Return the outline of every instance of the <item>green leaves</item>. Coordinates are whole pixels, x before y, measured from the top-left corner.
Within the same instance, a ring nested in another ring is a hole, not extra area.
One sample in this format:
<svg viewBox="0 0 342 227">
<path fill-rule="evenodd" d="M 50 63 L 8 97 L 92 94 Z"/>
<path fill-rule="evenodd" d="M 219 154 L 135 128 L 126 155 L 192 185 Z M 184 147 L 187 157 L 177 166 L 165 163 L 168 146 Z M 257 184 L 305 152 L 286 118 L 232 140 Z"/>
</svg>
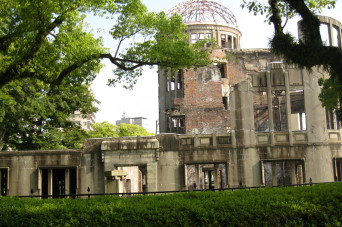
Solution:
<svg viewBox="0 0 342 227">
<path fill-rule="evenodd" d="M 150 133 L 146 131 L 146 129 L 138 125 L 126 124 L 122 123 L 119 125 L 115 125 L 108 123 L 110 122 L 104 121 L 106 122 L 97 123 L 92 125 L 93 130 L 88 132 L 89 139 L 90 138 L 112 138 L 126 136 L 144 136 L 155 135 L 152 133 Z"/>
</svg>

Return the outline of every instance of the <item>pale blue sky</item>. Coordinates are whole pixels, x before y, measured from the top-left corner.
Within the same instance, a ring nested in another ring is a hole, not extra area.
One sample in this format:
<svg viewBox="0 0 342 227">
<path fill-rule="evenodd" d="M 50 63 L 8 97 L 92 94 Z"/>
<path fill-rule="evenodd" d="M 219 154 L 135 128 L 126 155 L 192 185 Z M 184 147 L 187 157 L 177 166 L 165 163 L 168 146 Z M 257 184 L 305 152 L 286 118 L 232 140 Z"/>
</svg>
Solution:
<svg viewBox="0 0 342 227">
<path fill-rule="evenodd" d="M 109 63 L 104 61 L 105 66 L 101 71 L 94 82 L 92 88 L 96 97 L 101 103 L 99 106 L 100 110 L 96 115 L 96 122 L 106 121 L 115 124 L 115 121 L 120 119 L 124 111 L 128 117 L 138 117 L 140 116 L 148 118 L 146 127 L 148 131 L 155 132 L 155 123 L 158 118 L 158 86 L 156 69 L 145 69 L 144 74 L 139 80 L 133 91 L 125 90 L 121 86 L 113 87 L 106 86 L 107 77 L 112 74 L 113 66 Z M 242 0 L 216 0 L 216 2 L 230 9 L 236 17 L 241 33 L 242 31 L 241 48 L 266 48 L 268 45 L 268 40 L 273 32 L 272 26 L 264 22 L 264 17 L 260 16 L 254 16 L 245 9 L 243 11 L 240 7 Z M 150 11 L 166 11 L 184 1 L 182 0 L 141 0 L 147 6 Z M 342 22 L 342 2 L 338 1 L 335 9 L 323 11 L 322 15 L 326 15 L 334 18 Z M 96 28 L 101 27 L 108 31 L 111 26 L 108 21 L 92 18 L 88 20 L 92 27 Z M 294 19 L 287 26 L 290 32 L 297 36 L 296 25 L 298 19 Z M 105 46 L 112 48 L 116 46 L 108 35 L 100 33 L 104 38 Z"/>
</svg>

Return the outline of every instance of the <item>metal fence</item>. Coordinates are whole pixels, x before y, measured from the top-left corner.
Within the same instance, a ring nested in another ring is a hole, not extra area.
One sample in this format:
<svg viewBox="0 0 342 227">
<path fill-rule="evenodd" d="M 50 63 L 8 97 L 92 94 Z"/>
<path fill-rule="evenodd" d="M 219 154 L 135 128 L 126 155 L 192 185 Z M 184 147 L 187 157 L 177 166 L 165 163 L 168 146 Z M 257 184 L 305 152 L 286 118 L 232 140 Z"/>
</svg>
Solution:
<svg viewBox="0 0 342 227">
<path fill-rule="evenodd" d="M 215 189 L 207 189 L 189 190 L 167 191 L 144 192 L 124 193 L 99 193 L 89 194 L 91 193 L 83 194 L 76 194 L 54 195 L 35 195 L 19 196 L 17 197 L 24 198 L 89 198 L 99 196 L 114 196 L 129 197 L 145 195 L 163 195 L 177 193 L 199 192 L 208 191 L 218 192 L 223 191 L 249 190 L 256 189 L 260 189 L 268 187 L 268 188 L 287 187 L 288 187 L 311 186 L 317 184 L 338 183 L 336 182 L 326 182 L 316 183 L 308 182 L 310 183 L 300 184 L 281 185 L 273 186 L 260 186 L 250 187 L 242 186 L 229 188 Z"/>
</svg>

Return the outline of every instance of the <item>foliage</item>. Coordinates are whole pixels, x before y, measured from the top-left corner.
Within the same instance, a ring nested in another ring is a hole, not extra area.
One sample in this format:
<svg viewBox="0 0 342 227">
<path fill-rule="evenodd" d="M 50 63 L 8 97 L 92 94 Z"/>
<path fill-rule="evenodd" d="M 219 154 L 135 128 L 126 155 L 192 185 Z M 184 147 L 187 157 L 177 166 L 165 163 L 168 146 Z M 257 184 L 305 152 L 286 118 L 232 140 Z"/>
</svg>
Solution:
<svg viewBox="0 0 342 227">
<path fill-rule="evenodd" d="M 94 78 L 96 73 L 101 66 L 99 62 L 100 59 L 107 59 L 118 68 L 115 71 L 116 75 L 110 82 L 128 81 L 127 87 L 131 87 L 136 82 L 136 78 L 140 75 L 144 65 L 159 65 L 164 67 L 183 68 L 195 65 L 203 65 L 209 62 L 208 53 L 188 44 L 185 32 L 185 28 L 180 18 L 176 16 L 169 19 L 162 13 L 149 13 L 144 5 L 138 0 L 79 0 L 75 1 L 63 0 L 56 1 L 50 0 L 35 1 L 27 0 L 5 0 L 0 7 L 0 66 L 0 88 L 12 81 L 30 77 L 35 78 L 51 84 L 59 84 L 63 81 L 81 82 L 85 80 L 89 82 Z M 113 55 L 103 46 L 101 38 L 95 39 L 93 34 L 87 31 L 84 21 L 85 13 L 93 13 L 99 16 L 105 15 L 113 19 L 108 22 L 114 24 L 111 32 L 113 39 L 113 43 L 117 43 L 117 49 Z M 130 44 L 129 48 L 121 49 L 125 40 Z M 87 74 L 79 73 L 86 70 Z"/>
<path fill-rule="evenodd" d="M 266 20 L 273 24 L 275 32 L 273 37 L 270 41 L 270 45 L 274 53 L 283 56 L 287 62 L 296 64 L 300 67 L 310 70 L 315 66 L 322 67 L 330 74 L 330 78 L 322 78 L 319 85 L 323 85 L 320 97 L 323 105 L 331 110 L 336 109 L 338 114 L 342 117 L 342 93 L 340 89 L 342 85 L 342 49 L 338 47 L 328 46 L 323 45 L 320 33 L 320 23 L 315 14 L 321 12 L 324 7 L 331 8 L 335 6 L 335 0 L 269 0 L 267 4 L 261 4 L 255 0 L 248 2 L 244 0 L 242 6 L 248 8 L 249 11 L 255 14 L 261 13 L 262 14 L 266 13 Z M 288 19 L 292 18 L 295 14 L 301 17 L 301 27 L 302 35 L 301 40 L 297 40 L 288 33 L 283 31 Z"/>
<path fill-rule="evenodd" d="M 41 81 L 29 78 L 18 81 L 14 81 L 3 87 L 0 91 L 0 104 L 6 108 L 1 108 L 0 127 L 0 131 L 3 135 L 0 139 L 0 150 L 2 141 L 4 149 L 42 149 L 75 148 L 80 147 L 80 142 L 72 138 L 82 138 L 84 133 L 79 131 L 75 125 L 70 121 L 70 114 L 79 109 L 83 113 L 95 112 L 94 102 L 96 101 L 90 91 L 88 85 L 66 84 L 53 88 Z"/>
<path fill-rule="evenodd" d="M 107 138 L 112 137 L 135 136 L 144 136 L 155 135 L 152 133 L 150 133 L 146 131 L 146 129 L 138 125 L 135 125 L 122 123 L 119 125 L 115 125 L 108 123 L 110 122 L 104 121 L 106 122 L 97 123 L 92 125 L 93 129 L 93 130 L 88 132 L 89 139 L 90 138 Z"/>
<path fill-rule="evenodd" d="M 213 192 L 194 192 L 155 196 L 136 196 L 129 198 L 113 196 L 105 196 L 88 199 L 45 199 L 47 200 L 0 197 L 0 218 L 2 226 L 16 226 L 24 224 L 30 226 L 70 226 L 97 226 L 101 225 L 110 226 L 202 226 L 255 226 L 315 226 L 320 225 L 337 226 L 341 225 L 342 219 L 342 183 L 336 183 L 286 188 L 271 188 L 248 190 Z"/>
<path fill-rule="evenodd" d="M 83 86 L 88 86 L 102 67 L 100 59 L 108 59 L 117 67 L 112 78 L 108 82 L 113 85 L 119 82 L 124 82 L 126 88 L 132 88 L 141 74 L 143 65 L 158 65 L 163 67 L 176 69 L 204 65 L 209 63 L 208 53 L 199 45 L 190 46 L 185 32 L 186 28 L 183 24 L 181 18 L 177 16 L 168 19 L 164 13 L 149 13 L 144 5 L 138 0 L 57 0 L 42 0 L 38 1 L 26 0 L 3 0 L 0 5 L 0 144 L 0 148 L 26 149 L 61 148 L 70 145 L 69 131 L 72 135 L 77 132 L 68 120 L 68 116 L 78 109 L 82 109 L 83 113 L 95 110 L 90 104 L 95 100 Z M 84 20 L 86 14 L 93 14 L 97 16 L 106 16 L 113 25 L 111 32 L 116 50 L 113 55 L 103 45 L 101 37 L 97 38 L 90 32 Z M 67 133 L 62 133 L 56 129 L 61 128 Z M 79 142 L 75 142 L 72 146 L 78 147 Z"/>
</svg>

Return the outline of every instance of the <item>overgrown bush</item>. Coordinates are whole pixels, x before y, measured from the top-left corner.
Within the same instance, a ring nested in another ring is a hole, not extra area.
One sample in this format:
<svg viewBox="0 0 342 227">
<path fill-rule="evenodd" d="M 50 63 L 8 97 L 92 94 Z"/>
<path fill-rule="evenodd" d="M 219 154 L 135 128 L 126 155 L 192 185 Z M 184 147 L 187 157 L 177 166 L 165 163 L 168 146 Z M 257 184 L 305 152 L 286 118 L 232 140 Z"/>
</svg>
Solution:
<svg viewBox="0 0 342 227">
<path fill-rule="evenodd" d="M 88 199 L 37 199 L 9 197 L 0 197 L 0 226 L 113 226 L 201 226 L 236 225 L 240 226 L 261 225 L 275 226 L 282 225 L 300 226 L 305 225 L 330 225 L 337 226 L 342 224 L 342 183 L 332 183 L 309 186 L 303 186 L 288 188 L 271 188 L 247 190 L 214 192 L 195 192 L 156 196 L 137 196 L 126 198 L 115 196 L 104 196 Z"/>
</svg>

